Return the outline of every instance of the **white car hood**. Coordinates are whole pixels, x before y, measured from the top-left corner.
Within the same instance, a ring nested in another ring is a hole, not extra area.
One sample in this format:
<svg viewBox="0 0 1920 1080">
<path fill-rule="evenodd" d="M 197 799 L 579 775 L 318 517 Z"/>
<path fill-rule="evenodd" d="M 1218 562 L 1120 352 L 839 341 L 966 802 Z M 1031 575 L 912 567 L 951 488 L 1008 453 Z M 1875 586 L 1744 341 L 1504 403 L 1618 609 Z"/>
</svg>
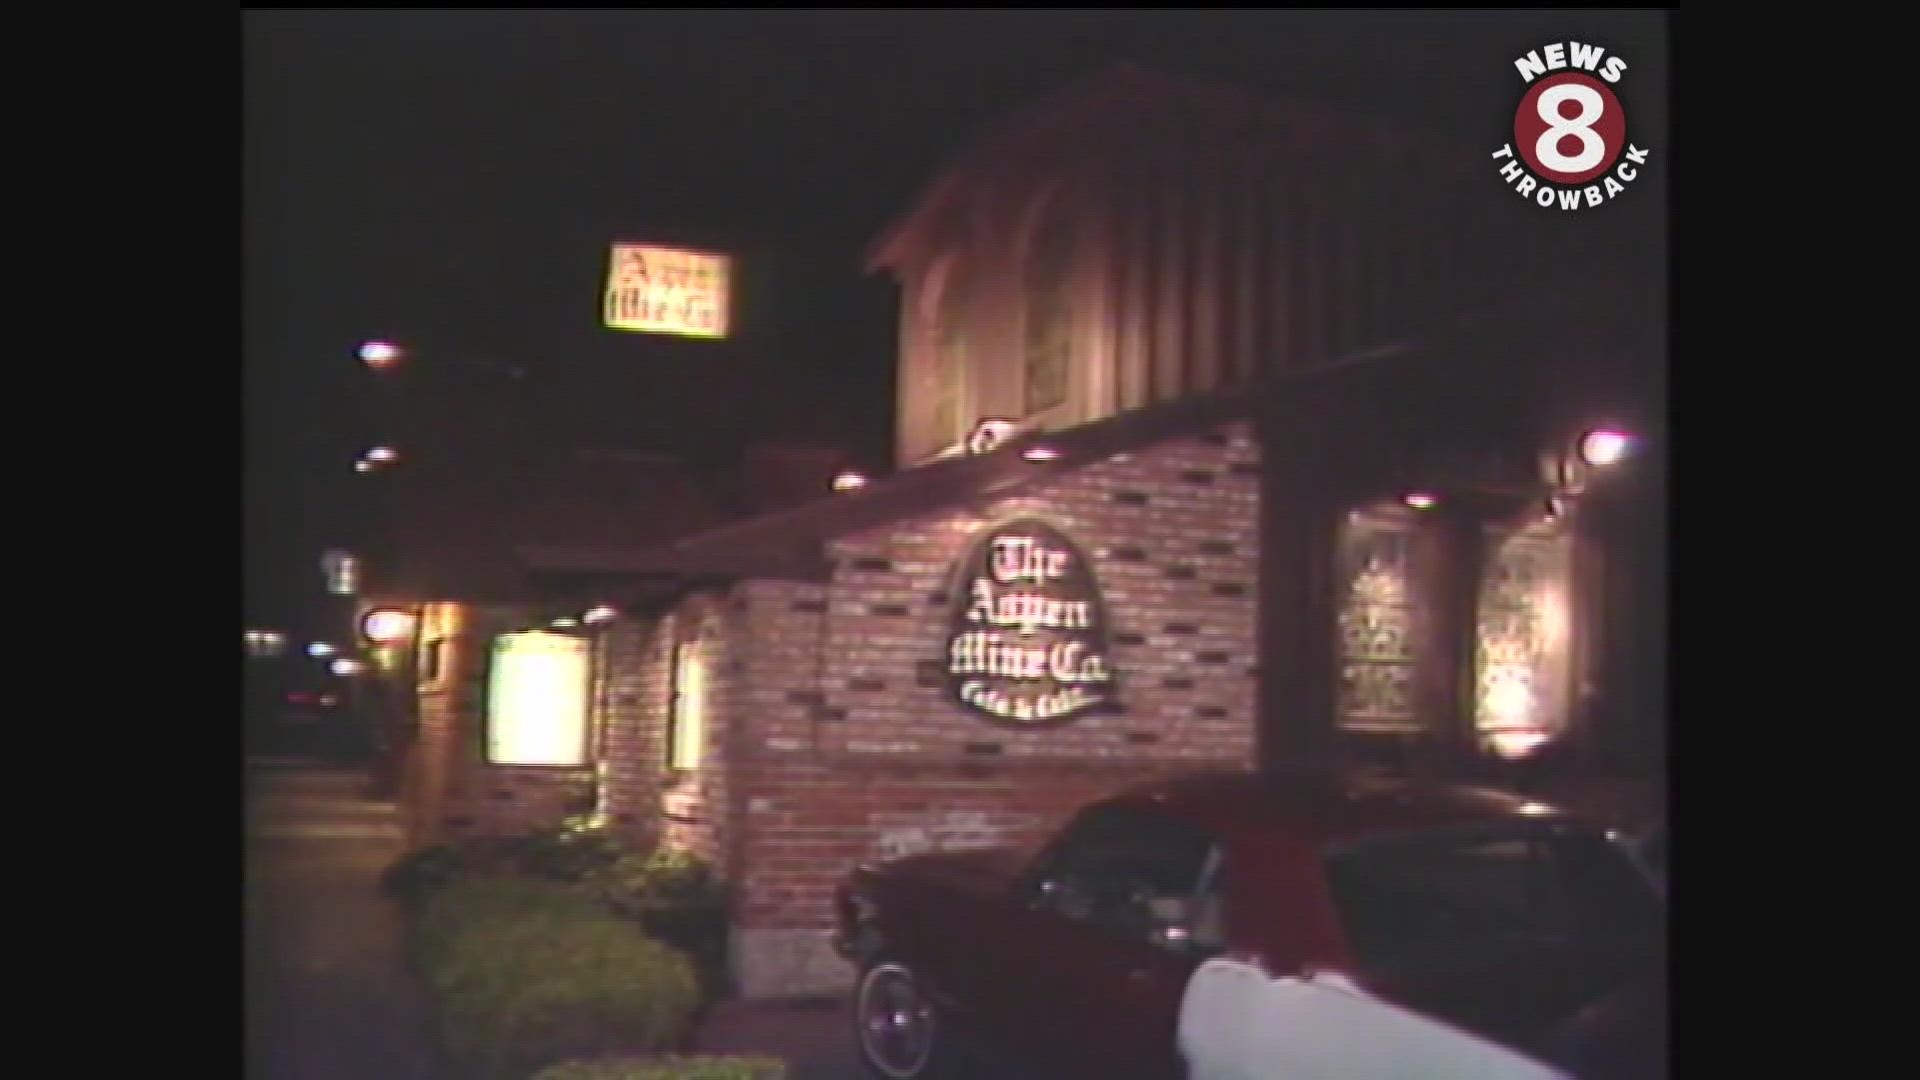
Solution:
<svg viewBox="0 0 1920 1080">
<path fill-rule="evenodd" d="M 1255 965 L 1233 959 L 1211 959 L 1199 966 L 1185 989 L 1179 1021 L 1179 1045 L 1194 1080 L 1571 1080 L 1566 1074 L 1519 1053 L 1369 995 L 1339 974 L 1321 973 L 1309 978 L 1272 978 Z"/>
</svg>

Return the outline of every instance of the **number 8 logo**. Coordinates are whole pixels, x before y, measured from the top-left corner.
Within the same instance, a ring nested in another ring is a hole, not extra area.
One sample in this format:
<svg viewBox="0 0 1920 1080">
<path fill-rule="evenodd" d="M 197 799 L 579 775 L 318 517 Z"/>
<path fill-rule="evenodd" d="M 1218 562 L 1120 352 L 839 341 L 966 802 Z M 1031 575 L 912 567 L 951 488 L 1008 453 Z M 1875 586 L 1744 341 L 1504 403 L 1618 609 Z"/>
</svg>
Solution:
<svg viewBox="0 0 1920 1080">
<path fill-rule="evenodd" d="M 1564 84 L 1550 88 L 1538 100 L 1538 114 L 1549 126 L 1535 141 L 1534 153 L 1543 166 L 1564 173 L 1582 172 L 1602 162 L 1606 158 L 1607 145 L 1591 126 L 1604 115 L 1605 105 L 1599 94 L 1590 87 L 1574 84 Z M 1567 134 L 1577 137 L 1581 148 L 1579 153 L 1569 157 L 1559 152 L 1558 145 Z M 1563 119 L 1558 110 L 1564 102 L 1575 102 L 1580 112 L 1570 119 Z"/>
<path fill-rule="evenodd" d="M 1596 177 L 1614 164 L 1625 144 L 1625 117 L 1617 98 L 1598 80 L 1580 73 L 1568 73 L 1538 82 L 1524 97 L 1516 113 L 1514 130 L 1516 147 L 1528 165 L 1544 179 L 1561 184 L 1579 184 Z"/>
</svg>

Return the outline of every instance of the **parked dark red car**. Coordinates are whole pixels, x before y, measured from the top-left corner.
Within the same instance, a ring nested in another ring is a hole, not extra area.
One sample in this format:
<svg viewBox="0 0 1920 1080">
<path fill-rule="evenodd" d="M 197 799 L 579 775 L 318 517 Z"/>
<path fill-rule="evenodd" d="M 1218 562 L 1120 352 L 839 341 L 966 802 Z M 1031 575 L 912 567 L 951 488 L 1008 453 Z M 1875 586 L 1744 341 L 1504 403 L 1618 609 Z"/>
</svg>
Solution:
<svg viewBox="0 0 1920 1080">
<path fill-rule="evenodd" d="M 1034 859 L 999 850 L 917 855 L 856 869 L 838 891 L 839 949 L 862 968 L 854 1008 L 857 1040 L 870 1073 L 895 1080 L 937 1075 L 1001 1075 L 996 1059 L 1064 1077 L 1172 1077 L 1183 1072 L 1176 1035 L 1186 980 L 1205 958 L 1224 954 L 1255 959 L 1274 977 L 1337 970 L 1372 995 L 1585 1076 L 1664 1076 L 1665 903 L 1643 871 L 1605 831 L 1524 797 L 1481 789 L 1327 773 L 1296 777 L 1207 776 L 1140 789 L 1086 807 Z"/>
</svg>

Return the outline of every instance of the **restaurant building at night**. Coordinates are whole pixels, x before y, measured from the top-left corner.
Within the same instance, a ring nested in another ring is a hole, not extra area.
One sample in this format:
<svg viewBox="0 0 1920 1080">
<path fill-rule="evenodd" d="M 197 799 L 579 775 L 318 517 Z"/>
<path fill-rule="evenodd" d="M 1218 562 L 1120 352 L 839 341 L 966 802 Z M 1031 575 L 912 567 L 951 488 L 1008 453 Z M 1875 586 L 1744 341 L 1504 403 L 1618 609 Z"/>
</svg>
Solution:
<svg viewBox="0 0 1920 1080">
<path fill-rule="evenodd" d="M 901 286 L 894 475 L 665 541 L 522 543 L 515 553 L 524 592 L 513 604 L 424 603 L 413 648 L 429 650 L 407 798 L 415 843 L 527 827 L 586 810 L 627 833 L 711 858 L 734 887 L 734 975 L 747 996 L 826 991 L 852 981 L 829 944 L 831 888 L 854 863 L 908 852 L 1038 841 L 1085 800 L 1163 773 L 1349 758 L 1475 776 L 1541 753 L 1570 763 L 1568 773 L 1659 780 L 1665 734 L 1664 252 L 1614 218 L 1574 223 L 1516 198 L 1477 154 L 1301 104 L 1125 66 L 1095 73 L 1004 123 L 948 165 L 873 246 L 869 263 Z"/>
</svg>

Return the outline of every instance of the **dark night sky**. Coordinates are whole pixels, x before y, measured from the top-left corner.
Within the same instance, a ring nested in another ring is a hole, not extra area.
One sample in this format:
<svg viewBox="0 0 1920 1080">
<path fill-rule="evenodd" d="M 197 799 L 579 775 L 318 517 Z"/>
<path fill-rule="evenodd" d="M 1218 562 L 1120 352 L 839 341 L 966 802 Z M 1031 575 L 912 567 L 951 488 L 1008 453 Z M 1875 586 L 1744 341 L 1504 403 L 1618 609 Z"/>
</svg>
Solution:
<svg viewBox="0 0 1920 1080">
<path fill-rule="evenodd" d="M 357 477 L 350 464 L 369 436 L 362 409 L 367 377 L 352 355 L 359 340 L 387 335 L 438 355 L 511 360 L 558 386 L 579 373 L 619 373 L 622 394 L 597 396 L 604 410 L 631 418 L 636 440 L 667 449 L 753 430 L 834 442 L 881 466 L 889 447 L 895 296 L 888 282 L 861 274 L 861 251 L 943 159 L 996 118 L 1099 64 L 1122 58 L 1295 95 L 1460 135 L 1468 146 L 1499 146 L 1519 90 L 1510 59 L 1553 40 L 1592 41 L 1631 57 L 1633 76 L 1665 88 L 1665 16 L 1652 13 L 721 12 L 249 13 L 244 17 L 244 331 L 247 614 L 251 621 L 299 626 L 302 606 L 319 597 L 318 553 L 341 535 Z M 681 238 L 727 245 L 768 276 L 749 318 L 758 332 L 759 356 L 602 329 L 598 308 L 610 241 Z M 723 416 L 708 395 L 750 393 L 750 404 Z"/>
</svg>

